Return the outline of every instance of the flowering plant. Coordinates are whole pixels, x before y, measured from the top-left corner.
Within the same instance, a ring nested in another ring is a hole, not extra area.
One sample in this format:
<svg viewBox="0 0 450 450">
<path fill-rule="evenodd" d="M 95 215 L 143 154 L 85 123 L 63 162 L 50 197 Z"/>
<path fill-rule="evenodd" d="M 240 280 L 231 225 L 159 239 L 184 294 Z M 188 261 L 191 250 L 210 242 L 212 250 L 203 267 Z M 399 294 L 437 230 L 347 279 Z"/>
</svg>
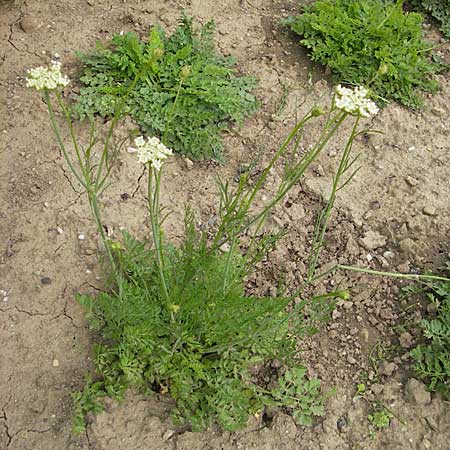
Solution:
<svg viewBox="0 0 450 450">
<path fill-rule="evenodd" d="M 27 87 L 35 89 L 39 91 L 48 90 L 54 90 L 60 87 L 64 87 L 68 85 L 70 81 L 66 76 L 61 74 L 61 63 L 57 61 L 52 61 L 52 65 L 49 67 L 41 67 L 30 69 L 28 70 L 27 83 Z"/>
<path fill-rule="evenodd" d="M 340 85 L 339 84 L 336 88 L 335 104 L 337 108 L 341 109 L 352 115 L 364 117 L 369 117 L 377 114 L 379 110 L 375 103 L 368 97 L 369 91 L 365 88 L 360 86 L 353 89 L 346 88 Z"/>
<path fill-rule="evenodd" d="M 134 140 L 136 147 L 137 148 L 129 147 L 128 151 L 131 153 L 135 153 L 138 155 L 138 159 L 140 163 L 145 164 L 149 163 L 151 167 L 158 171 L 160 170 L 163 162 L 167 157 L 173 154 L 172 150 L 166 147 L 157 137 L 153 137 L 146 140 L 142 135 Z"/>
<path fill-rule="evenodd" d="M 348 293 L 340 291 L 315 296 L 310 300 L 303 299 L 304 289 L 320 277 L 315 272 L 328 220 L 341 177 L 353 166 L 350 153 L 360 119 L 375 111 L 363 90 L 353 92 L 340 89 L 328 112 L 314 108 L 298 122 L 253 184 L 248 173 L 243 173 L 235 189 L 228 183 L 219 182 L 220 195 L 215 228 L 210 234 L 196 230 L 193 212 L 187 207 L 184 242 L 178 248 L 165 240 L 162 228 L 160 197 L 163 163 L 172 153 L 164 139 L 137 137 L 129 151 L 136 153 L 139 162 L 146 165 L 148 177 L 148 209 L 151 227 L 151 239 L 142 244 L 125 233 L 122 244 L 111 243 L 106 237 L 100 214 L 99 196 L 104 190 L 119 150 L 111 147 L 111 137 L 120 117 L 125 100 L 118 104 L 98 158 L 94 159 L 97 140 L 92 137 L 87 147 L 79 145 L 72 123 L 70 110 L 63 100 L 59 88 L 66 86 L 68 79 L 61 74 L 59 64 L 47 69 L 29 70 L 28 86 L 43 92 L 53 129 L 66 162 L 85 192 L 114 277 L 107 290 L 96 297 L 81 294 L 77 300 L 88 309 L 92 327 L 98 327 L 102 341 L 96 346 L 95 359 L 98 381 L 88 384 L 84 390 L 73 395 L 75 406 L 75 430 L 82 431 L 87 412 L 101 410 L 101 398 L 108 396 L 120 397 L 128 387 L 135 386 L 147 389 L 152 386 L 168 391 L 175 401 L 173 416 L 178 422 L 189 422 L 194 430 L 204 429 L 215 419 L 227 431 L 244 427 L 250 414 L 260 413 L 266 405 L 286 407 L 293 410 L 294 420 L 303 425 L 311 424 L 313 415 L 322 415 L 324 398 L 319 389 L 320 381 L 307 377 L 307 370 L 296 361 L 298 338 L 316 332 L 311 313 L 322 307 L 321 318 L 331 312 L 335 298 L 348 299 Z M 346 118 L 354 119 L 354 124 L 334 180 L 330 200 L 316 227 L 307 280 L 304 286 L 283 296 L 261 298 L 246 295 L 245 280 L 285 233 L 265 233 L 263 225 L 274 207 L 281 202 L 330 141 Z M 253 207 L 272 169 L 282 159 L 289 160 L 276 193 L 261 211 Z M 277 386 L 262 386 L 253 382 L 252 369 L 255 365 L 266 365 L 273 359 L 281 361 L 289 368 L 277 374 Z M 309 150 L 300 157 L 296 157 L 305 125 L 323 114 L 326 118 L 323 131 Z M 66 118 L 73 151 L 68 149 L 62 138 L 52 103 L 53 95 Z"/>
</svg>

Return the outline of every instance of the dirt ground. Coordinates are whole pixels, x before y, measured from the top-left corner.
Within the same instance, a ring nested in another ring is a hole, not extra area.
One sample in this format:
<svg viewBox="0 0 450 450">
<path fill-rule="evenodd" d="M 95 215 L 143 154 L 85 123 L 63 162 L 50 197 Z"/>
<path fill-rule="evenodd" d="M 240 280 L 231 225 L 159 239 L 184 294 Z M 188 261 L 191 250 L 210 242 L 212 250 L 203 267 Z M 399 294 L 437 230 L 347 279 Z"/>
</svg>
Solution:
<svg viewBox="0 0 450 450">
<path fill-rule="evenodd" d="M 331 90 L 327 73 L 308 62 L 305 54 L 277 24 L 280 18 L 296 11 L 297 1 L 275 0 L 90 1 L 0 1 L 0 86 L 3 100 L 0 104 L 0 342 L 0 450 L 157 450 L 275 449 L 326 450 L 372 449 L 401 450 L 450 450 L 450 405 L 438 396 L 429 394 L 408 369 L 408 350 L 416 339 L 417 322 L 428 310 L 417 300 L 399 300 L 400 282 L 350 273 L 334 273 L 317 289 L 348 288 L 353 292 L 350 301 L 341 303 L 322 332 L 302 345 L 304 359 L 312 374 L 321 378 L 325 387 L 337 389 L 328 402 L 326 415 L 311 428 L 297 427 L 285 412 L 253 419 L 245 431 L 225 434 L 213 428 L 203 433 L 182 432 L 170 422 L 168 400 L 157 396 L 149 399 L 131 392 L 122 404 L 109 403 L 105 412 L 92 419 L 84 436 L 71 435 L 71 392 L 82 387 L 85 373 L 91 368 L 90 347 L 94 337 L 88 329 L 81 309 L 74 300 L 74 293 L 101 289 L 96 259 L 97 241 L 86 204 L 63 164 L 49 124 L 45 105 L 39 96 L 25 88 L 24 78 L 27 68 L 45 64 L 58 52 L 66 73 L 75 76 L 78 65 L 73 51 L 91 49 L 97 39 L 107 39 L 114 32 L 133 30 L 144 33 L 157 21 L 173 29 L 182 10 L 204 22 L 213 16 L 217 23 L 217 43 L 221 53 L 236 55 L 239 70 L 259 77 L 258 95 L 262 110 L 226 138 L 228 165 L 220 166 L 208 163 L 194 164 L 177 157 L 167 164 L 162 201 L 173 209 L 166 231 L 175 241 L 180 236 L 184 202 L 189 200 L 199 213 L 199 222 L 207 221 L 217 210 L 215 176 L 233 177 L 239 165 L 259 156 L 263 165 L 301 114 L 318 101 L 327 104 Z M 426 100 L 425 109 L 417 114 L 392 104 L 365 126 L 384 132 L 359 137 L 355 147 L 362 170 L 340 195 L 322 259 L 322 269 L 336 262 L 410 273 L 438 266 L 449 251 L 450 191 L 450 78 L 448 73 L 438 76 L 442 91 Z M 329 185 L 345 135 L 344 129 L 272 218 L 273 226 L 286 226 L 290 232 L 249 283 L 249 290 L 270 294 L 276 274 L 283 271 L 292 287 L 303 278 L 314 218 Z M 142 170 L 129 154 L 124 154 L 113 184 L 103 200 L 105 222 L 115 234 L 122 228 L 141 236 L 149 232 L 145 219 L 145 194 Z M 377 432 L 367 421 L 374 400 L 384 403 L 395 415 L 389 427 Z M 354 397 L 358 382 L 368 385 L 367 399 Z M 269 195 L 279 176 L 275 171 L 266 189 Z M 306 146 L 318 130 L 315 125 L 307 132 Z M 445 59 L 450 56 L 449 44 L 439 49 Z M 427 31 L 434 40 L 441 38 L 432 28 Z M 86 128 L 81 124 L 76 132 L 86 136 Z"/>
</svg>

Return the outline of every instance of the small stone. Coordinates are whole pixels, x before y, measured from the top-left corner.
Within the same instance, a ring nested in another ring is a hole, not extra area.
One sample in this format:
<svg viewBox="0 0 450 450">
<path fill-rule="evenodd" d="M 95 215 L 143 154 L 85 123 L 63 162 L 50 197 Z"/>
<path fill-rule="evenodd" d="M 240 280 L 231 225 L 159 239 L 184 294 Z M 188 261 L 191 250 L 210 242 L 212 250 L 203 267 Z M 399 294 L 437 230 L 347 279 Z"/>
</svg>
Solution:
<svg viewBox="0 0 450 450">
<path fill-rule="evenodd" d="M 168 430 L 164 433 L 162 437 L 164 441 L 171 439 L 175 434 L 175 432 L 174 431 L 169 429 L 170 430 Z"/>
<path fill-rule="evenodd" d="M 57 367 L 59 367 L 59 360 L 57 359 L 53 359 L 52 364 L 52 366 L 56 368 Z"/>
<path fill-rule="evenodd" d="M 405 179 L 406 183 L 412 187 L 414 187 L 418 185 L 418 180 L 410 176 L 407 176 Z"/>
<path fill-rule="evenodd" d="M 41 278 L 41 282 L 43 285 L 47 285 L 51 284 L 52 281 L 51 278 L 47 277 L 43 277 Z"/>
<path fill-rule="evenodd" d="M 442 108 L 438 107 L 434 107 L 431 109 L 431 113 L 438 117 L 445 117 L 447 115 L 445 110 Z"/>
<path fill-rule="evenodd" d="M 389 309 L 383 308 L 380 312 L 380 314 L 379 314 L 381 318 L 387 320 L 391 320 L 395 318 L 394 313 Z"/>
<path fill-rule="evenodd" d="M 423 213 L 424 214 L 430 216 L 435 216 L 436 214 L 436 208 L 430 205 L 428 205 L 424 207 L 422 211 Z"/>
<path fill-rule="evenodd" d="M 399 242 L 399 246 L 401 251 L 405 253 L 413 254 L 416 252 L 416 248 L 417 246 L 414 240 L 410 238 L 405 238 Z"/>
<path fill-rule="evenodd" d="M 399 340 L 401 347 L 406 348 L 411 348 L 413 344 L 413 340 L 411 334 L 407 332 L 404 332 L 399 336 Z"/>
<path fill-rule="evenodd" d="M 78 240 L 82 241 L 86 239 L 86 237 L 84 233 L 79 233 L 78 236 Z"/>
<path fill-rule="evenodd" d="M 319 164 L 317 164 L 317 165 L 313 167 L 313 171 L 316 175 L 320 177 L 324 177 L 325 175 L 325 171 L 323 167 Z"/>
<path fill-rule="evenodd" d="M 433 431 L 437 431 L 438 429 L 438 425 L 436 421 L 432 416 L 429 415 L 425 417 L 425 419 L 429 426 Z"/>
<path fill-rule="evenodd" d="M 230 247 L 231 248 L 229 243 L 226 242 L 220 246 L 220 250 L 224 253 L 228 253 L 230 251 Z"/>
<path fill-rule="evenodd" d="M 387 259 L 393 259 L 395 256 L 394 252 L 390 251 L 386 251 L 383 253 L 383 257 Z"/>
<path fill-rule="evenodd" d="M 364 236 L 361 241 L 364 246 L 367 250 L 374 250 L 385 245 L 387 241 L 386 237 L 378 233 L 371 230 L 369 230 Z"/>
<path fill-rule="evenodd" d="M 338 335 L 338 332 L 335 330 L 331 330 L 328 334 L 331 339 L 335 339 Z"/>
<path fill-rule="evenodd" d="M 350 364 L 355 365 L 357 362 L 357 360 L 351 356 L 348 356 L 347 360 Z"/>
<path fill-rule="evenodd" d="M 334 320 L 339 319 L 342 315 L 336 308 L 332 313 L 332 319 Z"/>
<path fill-rule="evenodd" d="M 194 163 L 188 158 L 183 158 L 184 164 L 187 170 L 191 170 L 194 166 Z"/>
<path fill-rule="evenodd" d="M 405 261 L 405 262 L 398 265 L 397 268 L 399 272 L 404 274 L 408 274 L 410 270 L 410 263 L 409 261 Z"/>
<path fill-rule="evenodd" d="M 425 405 L 431 403 L 431 394 L 426 390 L 426 386 L 421 382 L 417 379 L 411 378 L 407 383 L 405 387 L 405 392 L 407 399 L 411 402 L 413 402 L 421 405 Z"/>
<path fill-rule="evenodd" d="M 371 389 L 372 393 L 377 396 L 381 394 L 383 392 L 384 386 L 381 384 L 373 384 L 370 389 Z"/>
<path fill-rule="evenodd" d="M 25 33 L 32 33 L 38 29 L 39 27 L 40 29 L 40 24 L 38 20 L 34 17 L 31 15 L 25 15 L 20 22 L 20 26 Z"/>
<path fill-rule="evenodd" d="M 367 328 L 362 328 L 360 332 L 361 334 L 362 339 L 366 342 L 368 342 L 369 338 L 369 332 Z"/>
<path fill-rule="evenodd" d="M 392 376 L 392 375 L 397 368 L 397 366 L 395 363 L 391 362 L 382 362 L 379 367 L 379 373 L 382 375 L 388 376 L 388 377 Z"/>
</svg>

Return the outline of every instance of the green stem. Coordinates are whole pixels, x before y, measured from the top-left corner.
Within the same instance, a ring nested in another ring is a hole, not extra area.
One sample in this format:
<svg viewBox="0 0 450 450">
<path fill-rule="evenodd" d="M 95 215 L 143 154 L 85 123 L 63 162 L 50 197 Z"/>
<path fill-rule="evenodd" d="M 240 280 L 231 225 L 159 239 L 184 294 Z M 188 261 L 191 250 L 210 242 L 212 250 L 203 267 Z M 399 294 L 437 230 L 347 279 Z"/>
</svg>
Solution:
<svg viewBox="0 0 450 450">
<path fill-rule="evenodd" d="M 164 274 L 163 253 L 163 249 L 159 219 L 159 199 L 161 172 L 155 173 L 149 162 L 148 167 L 149 172 L 148 179 L 148 197 L 150 221 L 151 223 L 153 239 L 159 276 L 167 306 L 170 304 L 170 298 Z M 153 190 L 153 178 L 155 178 L 155 187 Z"/>
<path fill-rule="evenodd" d="M 176 106 L 179 96 L 183 83 L 183 78 L 181 78 L 180 81 L 174 101 L 171 109 L 166 119 L 164 132 L 162 138 L 162 143 L 167 146 L 167 137 L 169 129 L 170 121 L 171 123 L 175 110 Z"/>
<path fill-rule="evenodd" d="M 108 260 L 117 282 L 117 285 L 120 286 L 120 273 L 117 269 L 115 261 L 105 233 L 98 205 L 98 200 L 96 195 L 94 192 L 88 191 L 88 197 L 90 208 L 94 218 L 95 223 L 107 255 Z"/>
<path fill-rule="evenodd" d="M 337 263 L 333 268 L 321 275 L 321 277 L 325 276 L 335 270 L 345 270 L 362 273 L 373 275 L 385 276 L 395 278 L 405 279 L 419 281 L 423 280 L 436 281 L 450 282 L 449 278 L 434 275 L 420 274 L 404 274 L 400 273 L 379 271 L 360 267 L 342 265 Z"/>
<path fill-rule="evenodd" d="M 347 169 L 353 142 L 356 135 L 360 117 L 357 117 L 353 126 L 351 134 L 348 140 L 335 176 L 333 180 L 332 189 L 329 199 L 325 208 L 321 213 L 316 224 L 312 245 L 312 251 L 308 269 L 308 283 L 313 277 L 317 266 L 317 262 L 319 258 L 323 244 L 329 221 L 334 205 L 336 197 L 336 194 L 339 188 L 339 180 Z"/>
<path fill-rule="evenodd" d="M 44 90 L 44 98 L 47 105 L 50 118 L 50 121 L 58 143 L 65 160 L 69 167 L 69 168 L 77 180 L 84 189 L 88 191 L 88 187 L 73 165 L 68 154 L 62 139 L 56 119 L 50 97 L 48 90 Z"/>
</svg>

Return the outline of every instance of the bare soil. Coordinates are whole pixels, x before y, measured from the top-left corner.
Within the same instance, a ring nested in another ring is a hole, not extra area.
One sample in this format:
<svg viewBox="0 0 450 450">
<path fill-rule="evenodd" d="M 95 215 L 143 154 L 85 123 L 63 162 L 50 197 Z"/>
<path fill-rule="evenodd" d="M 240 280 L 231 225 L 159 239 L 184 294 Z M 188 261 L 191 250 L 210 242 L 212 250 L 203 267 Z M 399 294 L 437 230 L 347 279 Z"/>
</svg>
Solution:
<svg viewBox="0 0 450 450">
<path fill-rule="evenodd" d="M 240 164 L 259 158 L 263 165 L 301 114 L 317 102 L 328 102 L 332 86 L 325 70 L 312 65 L 292 37 L 278 26 L 279 18 L 296 12 L 297 2 L 273 0 L 85 1 L 0 1 L 0 87 L 4 101 L 0 105 L 0 340 L 0 450 L 144 450 L 289 449 L 312 450 L 383 449 L 394 450 L 450 450 L 450 406 L 437 395 L 430 395 L 410 371 L 408 351 L 416 338 L 418 320 L 428 312 L 423 302 L 399 300 L 400 282 L 352 273 L 334 273 L 318 289 L 349 288 L 353 296 L 333 313 L 333 321 L 317 336 L 301 344 L 305 363 L 327 388 L 336 387 L 336 392 L 328 401 L 327 414 L 311 428 L 297 427 L 285 411 L 254 418 L 244 432 L 225 433 L 213 428 L 201 434 L 175 428 L 169 417 L 170 401 L 162 397 L 145 398 L 131 391 L 123 404 L 109 403 L 105 412 L 92 418 L 84 436 L 71 434 L 71 392 L 83 386 L 85 373 L 91 369 L 90 347 L 95 337 L 88 329 L 81 309 L 74 300 L 74 293 L 101 290 L 97 259 L 97 238 L 83 197 L 63 164 L 49 124 L 44 102 L 24 86 L 25 69 L 47 63 L 58 52 L 66 72 L 75 77 L 79 66 L 73 52 L 90 50 L 97 39 L 106 39 L 115 32 L 132 30 L 144 33 L 157 21 L 172 29 L 183 10 L 201 22 L 214 17 L 217 24 L 217 45 L 221 52 L 237 57 L 239 71 L 259 77 L 258 94 L 263 108 L 241 128 L 226 136 L 228 165 L 193 164 L 177 156 L 166 167 L 163 202 L 173 210 L 166 232 L 175 241 L 180 238 L 184 204 L 188 200 L 197 209 L 200 224 L 217 212 L 215 176 L 234 177 Z M 391 104 L 366 126 L 384 133 L 360 135 L 355 146 L 361 168 L 350 185 L 340 193 L 321 263 L 323 269 L 337 262 L 408 273 L 438 267 L 449 251 L 450 81 L 448 73 L 438 76 L 442 91 L 426 99 L 424 110 L 415 113 Z M 344 129 L 285 203 L 275 211 L 271 224 L 288 228 L 289 234 L 249 282 L 249 289 L 264 294 L 276 290 L 275 281 L 282 271 L 291 287 L 299 283 L 304 275 L 314 218 L 327 194 L 345 134 Z M 130 155 L 124 154 L 113 184 L 103 200 L 105 221 L 113 234 L 124 228 L 140 237 L 149 232 L 145 217 L 145 189 L 141 170 Z M 373 400 L 379 400 L 395 414 L 389 427 L 377 432 L 366 420 Z M 356 384 L 364 382 L 369 388 L 367 399 L 355 398 Z M 279 176 L 275 171 L 266 189 L 269 195 Z M 450 55 L 448 43 L 439 49 L 445 59 Z M 306 146 L 319 128 L 308 129 Z M 429 37 L 439 41 L 440 37 L 431 27 Z M 86 137 L 87 131 L 82 123 L 76 131 Z M 128 123 L 119 130 L 125 134 Z"/>
</svg>

